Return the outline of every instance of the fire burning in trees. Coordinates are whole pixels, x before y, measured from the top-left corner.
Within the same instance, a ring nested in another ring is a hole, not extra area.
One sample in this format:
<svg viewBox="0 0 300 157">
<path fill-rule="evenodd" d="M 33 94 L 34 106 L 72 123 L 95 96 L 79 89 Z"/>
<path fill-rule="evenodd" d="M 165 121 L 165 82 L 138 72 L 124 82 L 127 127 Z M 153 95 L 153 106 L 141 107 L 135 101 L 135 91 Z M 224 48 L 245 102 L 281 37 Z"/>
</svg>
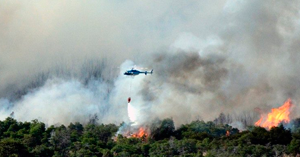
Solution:
<svg viewBox="0 0 300 157">
<path fill-rule="evenodd" d="M 118 130 L 120 131 L 116 134 L 120 134 L 124 137 L 129 138 L 141 138 L 142 140 L 146 140 L 150 133 L 150 132 L 147 128 L 147 126 L 140 126 L 140 127 L 128 125 L 129 126 L 124 126 L 120 127 L 124 130 Z M 116 140 L 117 140 L 117 136 L 113 139 Z"/>
<path fill-rule="evenodd" d="M 290 122 L 290 116 L 289 118 L 290 113 L 290 109 L 293 105 L 291 99 L 288 99 L 281 107 L 277 108 L 273 108 L 271 111 L 267 116 L 263 114 L 261 114 L 261 118 L 254 124 L 257 126 L 259 126 L 264 127 L 269 129 L 274 126 L 278 126 L 279 124 L 279 123 L 283 122 L 287 123 Z"/>
<path fill-rule="evenodd" d="M 138 110 L 133 106 L 129 103 L 128 104 L 128 116 L 131 122 L 129 129 L 130 130 L 129 132 L 130 134 L 126 137 L 142 138 L 147 137 L 149 135 L 147 129 L 146 131 L 145 127 L 141 127 L 139 123 L 137 122 L 138 118 L 138 114 L 139 110 Z M 130 101 L 129 99 L 128 101 Z"/>
<path fill-rule="evenodd" d="M 131 137 L 140 138 L 149 136 L 148 135 L 148 134 L 146 130 L 142 127 L 140 127 L 138 131 L 138 132 L 132 134 Z"/>
<path fill-rule="evenodd" d="M 226 133 L 226 137 L 230 136 L 230 131 L 227 130 Z"/>
<path fill-rule="evenodd" d="M 130 138 L 142 138 L 142 140 L 144 140 L 149 136 L 150 132 L 150 131 L 146 125 L 142 125 L 138 120 L 139 120 L 138 116 L 140 111 L 132 105 L 129 102 L 128 105 L 128 117 L 130 121 L 130 123 L 128 124 L 125 123 L 120 127 L 118 132 L 117 133 L 117 134 L 121 134 L 125 137 Z M 130 100 L 130 96 L 128 99 L 128 103 Z"/>
</svg>

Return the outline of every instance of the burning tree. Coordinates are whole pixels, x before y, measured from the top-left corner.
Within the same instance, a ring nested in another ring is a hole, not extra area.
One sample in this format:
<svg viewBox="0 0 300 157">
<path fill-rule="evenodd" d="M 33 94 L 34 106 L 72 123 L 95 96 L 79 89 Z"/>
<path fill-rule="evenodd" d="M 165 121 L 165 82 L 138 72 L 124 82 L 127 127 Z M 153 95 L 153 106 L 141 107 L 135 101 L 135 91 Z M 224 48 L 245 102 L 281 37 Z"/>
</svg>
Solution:
<svg viewBox="0 0 300 157">
<path fill-rule="evenodd" d="M 264 127 L 270 129 L 275 126 L 278 126 L 281 122 L 288 123 L 290 122 L 290 116 L 289 118 L 290 112 L 290 110 L 293 105 L 291 99 L 288 99 L 281 107 L 277 108 L 273 108 L 270 113 L 268 113 L 267 117 L 265 114 L 261 114 L 261 118 L 254 124 L 257 126 L 259 126 Z"/>
</svg>

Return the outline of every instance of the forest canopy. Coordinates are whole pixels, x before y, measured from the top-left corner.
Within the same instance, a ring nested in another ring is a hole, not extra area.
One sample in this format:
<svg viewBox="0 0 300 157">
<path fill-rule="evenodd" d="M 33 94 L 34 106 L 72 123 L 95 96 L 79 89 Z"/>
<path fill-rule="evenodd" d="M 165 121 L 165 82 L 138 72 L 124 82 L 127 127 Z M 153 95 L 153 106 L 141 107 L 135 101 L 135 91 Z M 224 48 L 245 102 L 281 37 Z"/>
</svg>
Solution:
<svg viewBox="0 0 300 157">
<path fill-rule="evenodd" d="M 206 122 L 198 120 L 181 126 L 175 129 L 174 123 L 172 119 L 166 119 L 157 121 L 149 126 L 150 134 L 144 136 L 139 138 L 135 137 L 127 137 L 117 133 L 122 124 L 120 126 L 113 124 L 99 124 L 91 122 L 84 125 L 77 122 L 71 123 L 67 126 L 63 125 L 46 127 L 45 123 L 35 120 L 28 122 L 21 122 L 9 117 L 0 122 L 0 156 L 46 156 L 53 156 L 58 157 L 67 156 L 71 157 L 84 156 L 180 156 L 245 156 L 249 155 L 254 156 L 282 156 L 286 154 L 294 156 L 300 153 L 300 135 L 299 126 L 300 118 L 293 121 L 295 127 L 292 131 L 281 125 L 277 127 L 273 127 L 269 130 L 261 127 L 251 126 L 246 131 L 241 131 L 229 125 L 212 122 Z"/>
</svg>

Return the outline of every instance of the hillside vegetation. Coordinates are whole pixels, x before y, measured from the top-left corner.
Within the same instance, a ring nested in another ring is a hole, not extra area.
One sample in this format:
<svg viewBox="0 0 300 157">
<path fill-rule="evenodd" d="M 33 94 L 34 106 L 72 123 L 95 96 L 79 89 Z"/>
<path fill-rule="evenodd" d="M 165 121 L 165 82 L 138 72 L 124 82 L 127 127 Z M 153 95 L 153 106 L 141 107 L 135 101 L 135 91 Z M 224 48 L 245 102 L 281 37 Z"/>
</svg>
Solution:
<svg viewBox="0 0 300 157">
<path fill-rule="evenodd" d="M 51 126 L 46 128 L 44 123 L 37 120 L 29 122 L 19 122 L 9 116 L 4 121 L 0 121 L 0 156 L 35 156 L 46 157 L 50 156 L 61 157 L 108 156 L 206 156 L 282 156 L 286 154 L 291 156 L 295 156 L 300 153 L 300 132 L 296 131 L 292 132 L 281 125 L 268 130 L 260 127 L 249 127 L 247 131 L 241 131 L 226 124 L 224 125 L 211 122 L 195 121 L 175 129 L 173 119 L 167 119 L 161 120 L 150 126 L 151 133 L 148 137 L 136 138 L 128 138 L 116 134 L 120 126 L 113 124 L 98 124 L 94 122 L 84 125 L 77 122 L 69 124 L 68 126 Z"/>
</svg>

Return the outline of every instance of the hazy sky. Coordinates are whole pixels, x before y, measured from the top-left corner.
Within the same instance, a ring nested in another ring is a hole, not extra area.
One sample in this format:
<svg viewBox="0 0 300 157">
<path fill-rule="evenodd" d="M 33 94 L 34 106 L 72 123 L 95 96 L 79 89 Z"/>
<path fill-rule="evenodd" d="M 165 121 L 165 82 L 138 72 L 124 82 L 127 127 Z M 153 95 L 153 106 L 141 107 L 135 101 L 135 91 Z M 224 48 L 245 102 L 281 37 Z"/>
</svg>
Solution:
<svg viewBox="0 0 300 157">
<path fill-rule="evenodd" d="M 1 21 L 0 28 L 1 37 L 0 38 L 0 66 L 1 72 L 0 81 L 12 81 L 12 78 L 17 76 L 25 76 L 34 70 L 48 67 L 54 64 L 62 64 L 90 58 L 101 58 L 106 57 L 115 61 L 119 64 L 126 59 L 131 59 L 140 58 L 146 53 L 151 53 L 170 46 L 182 32 L 190 32 L 205 39 L 209 35 L 215 34 L 219 26 L 214 24 L 221 19 L 226 1 L 210 2 L 196 0 L 183 2 L 175 1 L 154 2 L 149 0 L 143 1 L 88 1 L 76 2 L 68 0 L 50 1 L 6 1 L 2 0 L 0 3 L 0 17 Z"/>
<path fill-rule="evenodd" d="M 158 108 L 166 107 L 160 112 L 152 113 L 160 117 L 174 117 L 177 121 L 182 117 L 186 117 L 180 123 L 193 119 L 199 115 L 217 116 L 221 111 L 230 112 L 228 108 L 234 107 L 237 111 L 250 111 L 259 106 L 269 106 L 281 104 L 290 96 L 295 103 L 299 102 L 300 58 L 300 20 L 299 16 L 300 0 L 281 1 L 267 0 L 216 0 L 212 1 L 202 0 L 189 0 L 185 1 L 173 0 L 158 1 L 148 0 L 140 1 L 136 0 L 84 1 L 58 0 L 25 0 L 0 0 L 0 96 L 6 96 L 9 89 L 20 87 L 31 81 L 37 73 L 56 67 L 68 67 L 73 70 L 82 63 L 91 59 L 101 60 L 106 59 L 112 68 L 117 69 L 125 60 L 132 60 L 135 64 L 154 68 L 157 75 L 139 82 L 143 88 L 140 92 L 142 103 L 150 103 L 154 112 Z M 172 98 L 177 96 L 182 99 L 178 102 L 173 102 Z M 149 82 L 154 83 L 153 91 L 149 91 Z M 178 109 L 167 114 L 162 111 L 167 111 L 173 108 Z M 211 104 L 204 107 L 199 104 Z M 48 84 L 40 90 L 47 89 Z M 86 100 L 92 100 L 87 95 Z M 186 109 L 184 113 L 178 111 Z M 198 104 L 193 107 L 189 104 Z M 25 101 L 18 104 L 26 104 Z"/>
</svg>

